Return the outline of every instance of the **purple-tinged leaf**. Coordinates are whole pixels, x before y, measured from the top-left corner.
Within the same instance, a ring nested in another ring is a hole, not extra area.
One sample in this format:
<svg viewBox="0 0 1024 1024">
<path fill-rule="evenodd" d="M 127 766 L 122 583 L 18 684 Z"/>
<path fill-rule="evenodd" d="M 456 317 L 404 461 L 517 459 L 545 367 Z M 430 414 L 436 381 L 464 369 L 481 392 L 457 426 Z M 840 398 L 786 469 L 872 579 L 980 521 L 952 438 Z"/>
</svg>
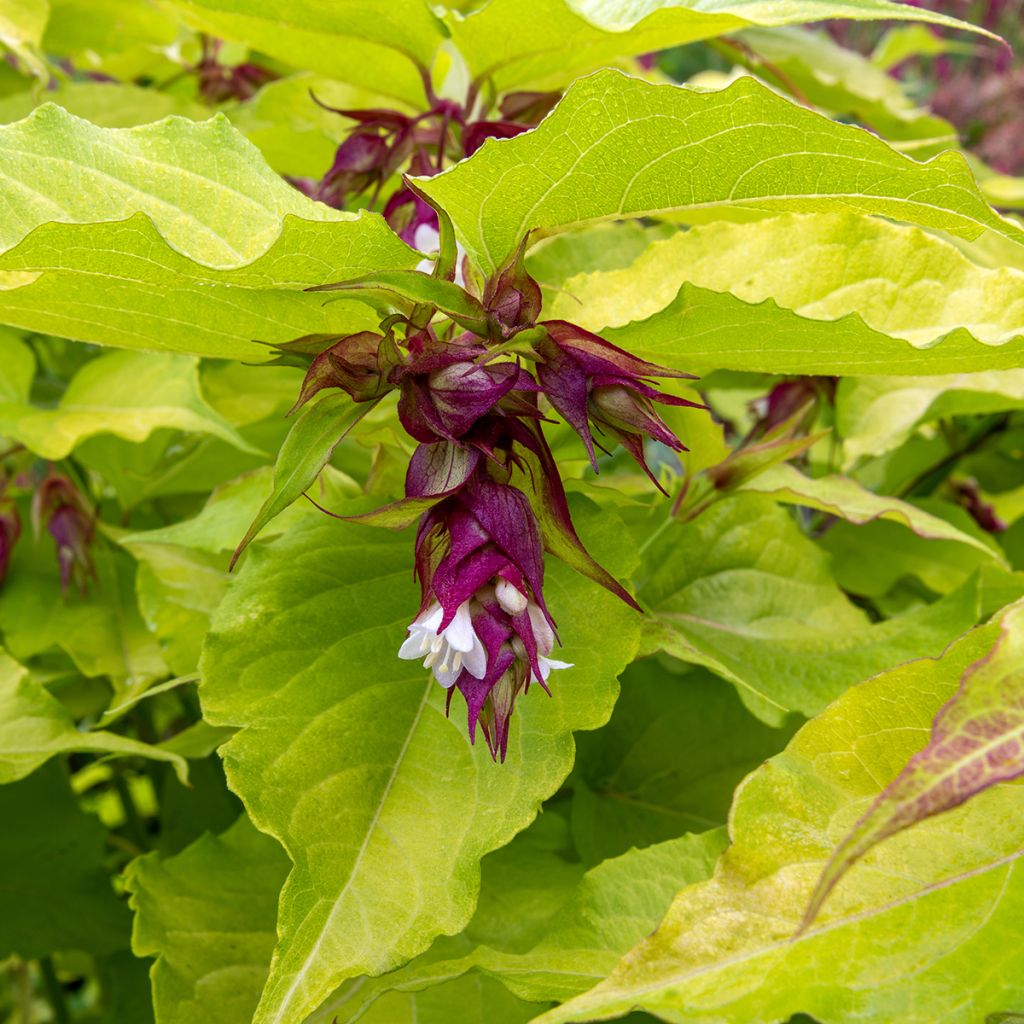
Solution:
<svg viewBox="0 0 1024 1024">
<path fill-rule="evenodd" d="M 802 928 L 810 926 L 831 891 L 851 866 L 881 841 L 925 819 L 957 807 L 989 787 L 1024 775 L 1024 601 L 1012 605 L 1002 618 L 1000 635 L 986 656 L 965 669 L 958 691 L 936 716 L 928 745 L 912 758 L 897 778 L 880 794 L 832 856 L 821 875 L 807 909 Z"/>
</svg>

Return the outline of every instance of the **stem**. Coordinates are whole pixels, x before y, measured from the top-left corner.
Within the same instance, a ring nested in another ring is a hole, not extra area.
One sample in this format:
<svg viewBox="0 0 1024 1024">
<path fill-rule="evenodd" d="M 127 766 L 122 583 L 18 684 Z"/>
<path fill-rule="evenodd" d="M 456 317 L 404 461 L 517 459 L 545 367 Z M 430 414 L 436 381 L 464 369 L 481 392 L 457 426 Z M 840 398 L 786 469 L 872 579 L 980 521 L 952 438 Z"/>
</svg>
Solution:
<svg viewBox="0 0 1024 1024">
<path fill-rule="evenodd" d="M 910 482 L 900 489 L 897 496 L 901 498 L 911 496 L 920 491 L 925 495 L 930 494 L 949 474 L 960 459 L 979 450 L 995 435 L 1002 432 L 1010 422 L 1011 413 L 1006 413 L 998 416 L 972 438 L 963 446 L 952 451 L 933 466 L 914 477 Z"/>
<path fill-rule="evenodd" d="M 43 981 L 47 999 L 52 1011 L 55 1024 L 70 1024 L 71 1019 L 66 1002 L 64 989 L 57 977 L 52 958 L 46 955 L 38 961 Z"/>
<path fill-rule="evenodd" d="M 28 965 L 16 957 L 10 968 L 10 972 L 13 977 L 12 986 L 14 990 L 20 1024 L 33 1024 L 33 995 L 31 979 L 29 974 Z"/>
<path fill-rule="evenodd" d="M 126 780 L 120 770 L 115 768 L 111 778 L 111 783 L 124 809 L 126 829 L 131 840 L 139 847 L 144 850 L 149 849 L 149 841 L 142 818 L 135 803 Z"/>
</svg>

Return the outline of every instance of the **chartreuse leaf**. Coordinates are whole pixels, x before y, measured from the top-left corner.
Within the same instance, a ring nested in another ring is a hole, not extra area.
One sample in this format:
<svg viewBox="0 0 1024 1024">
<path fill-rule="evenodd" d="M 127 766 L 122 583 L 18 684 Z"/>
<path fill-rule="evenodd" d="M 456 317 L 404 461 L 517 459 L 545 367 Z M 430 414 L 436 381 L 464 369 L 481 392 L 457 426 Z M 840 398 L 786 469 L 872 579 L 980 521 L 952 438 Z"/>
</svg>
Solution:
<svg viewBox="0 0 1024 1024">
<path fill-rule="evenodd" d="M 813 479 L 806 476 L 790 464 L 771 467 L 744 483 L 741 490 L 771 495 L 778 502 L 817 509 L 859 525 L 878 520 L 885 520 L 900 523 L 925 539 L 953 541 L 970 546 L 999 561 L 999 554 L 987 544 L 949 522 L 895 497 L 875 494 L 852 479 L 836 475 Z"/>
<path fill-rule="evenodd" d="M 638 625 L 636 612 L 559 564 L 549 566 L 545 590 L 573 668 L 560 673 L 551 699 L 533 691 L 516 705 L 507 762 L 497 768 L 482 742 L 470 747 L 462 705 L 455 703 L 447 720 L 444 691 L 419 667 L 395 656 L 418 602 L 409 571 L 411 536 L 348 523 L 329 522 L 295 529 L 267 548 L 256 548 L 216 614 L 201 665 L 204 714 L 213 724 L 241 726 L 241 731 L 221 749 L 231 786 L 242 797 L 257 826 L 281 839 L 296 865 L 280 897 L 278 945 L 256 1022 L 300 1022 L 346 978 L 390 970 L 424 950 L 438 934 L 458 932 L 472 915 L 479 879 L 479 859 L 528 824 L 541 801 L 555 791 L 571 767 L 574 729 L 595 728 L 608 717 L 617 692 L 616 676 L 634 655 Z M 585 505 L 576 510 L 581 532 L 617 574 L 632 567 L 624 530 L 613 513 Z"/>
<path fill-rule="evenodd" d="M 622 677 L 622 693 L 609 723 L 599 731 L 580 735 L 573 784 L 571 821 L 574 843 L 588 865 L 622 854 L 632 847 L 642 847 L 724 824 L 735 787 L 748 772 L 783 747 L 795 729 L 796 716 L 782 730 L 768 727 L 744 709 L 733 687 L 704 670 L 675 665 L 671 671 L 659 659 L 649 659 L 633 664 Z"/>
<path fill-rule="evenodd" d="M 70 113 L 101 127 L 126 128 L 148 123 L 175 115 L 202 122 L 211 116 L 210 108 L 187 97 L 126 83 L 85 81 L 65 81 L 39 95 L 29 90 L 0 98 L 0 122 L 7 123 L 27 117 L 43 100 L 57 104 Z"/>
<path fill-rule="evenodd" d="M 1019 602 L 1002 615 L 1001 632 L 988 654 L 967 668 L 961 679 L 959 690 L 935 717 L 928 746 L 913 756 L 898 777 L 882 792 L 833 855 L 818 882 L 805 918 L 809 924 L 818 915 L 825 900 L 851 867 L 881 841 L 925 819 L 958 806 L 995 784 L 1024 775 L 1024 603 Z"/>
<path fill-rule="evenodd" d="M 1024 359 L 1024 273 L 1008 268 L 984 269 L 971 262 L 951 244 L 918 229 L 854 213 L 833 212 L 814 216 L 790 214 L 745 224 L 716 223 L 695 228 L 650 245 L 628 268 L 571 277 L 550 309 L 552 318 L 566 317 L 605 334 L 628 348 L 651 359 L 696 370 L 731 369 L 779 373 L 862 374 L 935 374 L 1019 367 Z"/>
<path fill-rule="evenodd" d="M 107 676 L 114 684 L 118 700 L 169 674 L 155 637 L 147 629 L 139 613 L 134 597 L 134 567 L 127 555 L 98 542 L 92 549 L 97 575 L 86 598 L 74 591 L 63 596 L 52 539 L 46 534 L 34 543 L 32 537 L 23 537 L 15 549 L 10 570 L 0 591 L 0 617 L 5 645 L 12 656 L 23 662 L 57 647 L 65 650 L 85 677 Z"/>
<path fill-rule="evenodd" d="M 586 872 L 539 942 L 525 952 L 502 951 L 482 944 L 464 956 L 447 960 L 424 957 L 395 972 L 367 982 L 342 1003 L 330 1002 L 327 1009 L 343 1024 L 365 1019 L 361 1016 L 382 992 L 420 990 L 477 969 L 498 978 L 519 998 L 534 1002 L 569 999 L 605 977 L 625 951 L 646 936 L 663 916 L 680 884 L 693 884 L 707 879 L 727 842 L 724 828 L 697 835 L 688 835 L 639 850 L 631 850 Z"/>
<path fill-rule="evenodd" d="M 166 353 L 114 352 L 87 362 L 70 381 L 55 408 L 45 410 L 27 402 L 0 402 L 0 435 L 13 439 L 45 459 L 63 459 L 84 439 L 99 434 L 114 434 L 129 441 L 142 442 L 157 428 L 170 428 L 215 436 L 243 450 L 253 451 L 247 441 L 203 399 L 199 386 L 197 358 Z"/>
<path fill-rule="evenodd" d="M 0 197 L 12 212 L 0 226 L 0 280 L 0 320 L 23 328 L 121 347 L 159 349 L 257 361 L 270 359 L 273 351 L 253 340 L 277 343 L 308 333 L 344 333 L 373 326 L 377 318 L 363 302 L 350 301 L 324 306 L 322 297 L 304 293 L 307 287 L 384 268 L 411 268 L 419 258 L 376 215 L 340 213 L 306 198 L 276 175 L 247 141 L 220 115 L 202 124 L 175 118 L 131 129 L 101 129 L 46 104 L 24 121 L 0 129 Z"/>
<path fill-rule="evenodd" d="M 418 992 L 402 993 L 397 992 L 389 993 L 373 1004 L 365 1014 L 358 1018 L 363 1024 L 450 1024 L 454 1021 L 464 1024 L 524 1024 L 533 1019 L 542 1007 L 517 1000 L 501 983 L 487 976 L 472 974 L 459 977 Z"/>
<path fill-rule="evenodd" d="M 835 115 L 852 116 L 875 131 L 903 152 L 910 152 L 919 159 L 958 146 L 957 130 L 947 121 L 917 107 L 908 94 L 904 84 L 857 51 L 838 45 L 827 32 L 785 28 L 747 30 L 739 38 L 757 56 L 752 66 L 765 77 L 781 84 L 783 77 L 790 89 L 804 101 Z M 938 40 L 923 25 L 911 26 Z"/>
<path fill-rule="evenodd" d="M 912 658 L 937 655 L 954 639 L 976 623 L 979 610 L 976 582 L 972 580 L 944 599 L 890 620 L 873 623 L 838 590 L 830 571 L 828 557 L 806 537 L 786 512 L 761 495 L 742 494 L 717 502 L 695 520 L 670 526 L 648 543 L 637 582 L 641 603 L 652 611 L 644 649 L 661 649 L 685 661 L 705 666 L 734 683 L 747 707 L 769 724 L 779 725 L 789 711 L 815 715 L 854 682 Z"/>
<path fill-rule="evenodd" d="M 553 112 L 533 131 L 499 143 L 489 141 L 472 158 L 433 178 L 420 180 L 421 188 L 448 211 L 471 258 L 487 271 L 499 266 L 529 230 L 559 231 L 591 220 L 673 213 L 694 220 L 741 218 L 785 212 L 825 212 L 840 203 L 849 210 L 901 220 L 972 239 L 991 229 L 1021 246 L 1024 229 L 994 212 L 983 199 L 963 157 L 951 151 L 922 164 L 896 152 L 875 136 L 795 105 L 750 78 L 742 78 L 722 92 L 701 93 L 671 85 L 655 85 L 607 69 L 573 84 Z"/>
<path fill-rule="evenodd" d="M 899 447 L 920 425 L 955 415 L 1010 411 L 1024 408 L 1024 368 L 997 371 L 943 375 L 922 380 L 911 377 L 867 377 L 841 382 L 837 390 L 836 407 L 836 428 L 842 439 L 846 466 L 851 466 L 864 456 L 878 456 Z"/>
<path fill-rule="evenodd" d="M 47 74 L 46 66 L 40 54 L 42 39 L 50 13 L 49 3 L 45 0 L 0 0 L 0 44 L 22 60 L 33 73 L 42 76 Z"/>
<path fill-rule="evenodd" d="M 130 863 L 125 878 L 135 916 L 131 947 L 138 956 L 156 956 L 151 972 L 156 1019 L 167 1024 L 197 1024 L 210 1020 L 213 1011 L 218 1024 L 249 1024 L 267 974 L 274 943 L 277 897 L 288 871 L 288 859 L 275 840 L 257 831 L 244 815 L 220 836 L 205 835 L 174 856 L 164 858 L 153 852 Z"/>
<path fill-rule="evenodd" d="M 13 332 L 0 329 L 0 363 L 4 368 L 4 373 L 0 377 L 0 407 L 7 403 L 23 402 L 27 400 L 36 368 L 35 357 L 27 344 Z"/>
<path fill-rule="evenodd" d="M 825 3 L 805 0 L 783 4 L 737 0 L 617 0 L 531 0 L 530 17 L 524 19 L 522 6 L 514 0 L 492 0 L 464 18 L 451 13 L 447 20 L 455 42 L 476 76 L 491 79 L 499 91 L 527 85 L 552 87 L 566 83 L 576 75 L 628 57 L 734 32 L 752 26 L 776 26 L 835 18 L 860 20 L 897 19 L 928 21 L 978 31 L 975 27 L 935 13 L 884 0 L 851 0 Z"/>
<path fill-rule="evenodd" d="M 385 6 L 370 0 L 350 0 L 342 6 L 313 0 L 267 0 L 255 7 L 244 0 L 172 0 L 172 5 L 190 28 L 219 37 L 238 41 L 300 69 L 316 71 L 416 104 L 424 103 L 423 81 L 416 65 L 429 67 L 444 36 L 443 28 L 424 0 L 390 0 Z"/>
<path fill-rule="evenodd" d="M 78 730 L 70 715 L 56 698 L 40 683 L 30 678 L 25 670 L 0 649 L 0 786 L 25 777 L 52 757 L 73 751 L 124 756 L 139 756 L 171 762 L 183 784 L 187 781 L 187 766 L 181 757 L 131 738 L 104 731 L 87 732 Z"/>
<path fill-rule="evenodd" d="M 1024 995 L 1024 949 L 1010 940 L 1024 911 L 1024 879 L 1019 860 L 1024 849 L 1024 788 L 1011 785 L 994 786 L 955 811 L 920 824 L 874 849 L 840 882 L 815 925 L 795 935 L 816 880 L 838 841 L 928 738 L 931 719 L 955 691 L 962 672 L 991 651 L 1000 627 L 991 624 L 962 638 L 938 660 L 921 660 L 896 668 L 852 688 L 824 713 L 803 727 L 784 752 L 750 776 L 740 788 L 730 816 L 731 844 L 710 881 L 682 889 L 658 930 L 628 954 L 607 979 L 590 991 L 538 1019 L 545 1024 L 608 1019 L 640 1007 L 666 1020 L 770 1024 L 800 1012 L 838 1024 L 867 1019 L 899 1020 L 905 1024 L 974 1024 L 990 1012 L 1018 1005 Z"/>
<path fill-rule="evenodd" d="M 339 443 L 348 433 L 373 407 L 373 403 L 354 403 L 346 392 L 332 392 L 324 395 L 317 403 L 302 410 L 282 446 L 275 465 L 272 490 L 236 548 L 231 563 L 232 568 L 247 546 L 267 524 L 295 501 L 314 484 Z"/>
<path fill-rule="evenodd" d="M 124 903 L 115 896 L 104 862 L 106 831 L 97 819 L 81 810 L 70 787 L 64 766 L 52 762 L 20 781 L 0 786 L 0 814 L 5 825 L 0 831 L 0 958 L 16 953 L 23 958 L 36 958 L 60 951 L 78 949 L 101 955 L 128 946 L 130 918 Z"/>
</svg>

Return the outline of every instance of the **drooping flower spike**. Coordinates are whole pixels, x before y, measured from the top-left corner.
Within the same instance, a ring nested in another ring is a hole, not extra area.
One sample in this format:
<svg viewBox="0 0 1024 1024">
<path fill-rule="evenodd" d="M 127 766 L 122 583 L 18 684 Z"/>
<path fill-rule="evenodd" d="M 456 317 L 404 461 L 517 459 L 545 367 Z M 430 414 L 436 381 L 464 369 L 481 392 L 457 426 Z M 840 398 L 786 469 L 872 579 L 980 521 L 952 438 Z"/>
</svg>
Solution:
<svg viewBox="0 0 1024 1024">
<path fill-rule="evenodd" d="M 380 330 L 335 338 L 311 336 L 281 347 L 288 353 L 312 355 L 297 405 L 324 388 L 342 388 L 356 401 L 372 401 L 392 390 L 398 391 L 397 415 L 407 435 L 418 443 L 409 461 L 404 498 L 356 520 L 399 528 L 418 522 L 414 569 L 421 588 L 421 604 L 399 649 L 399 658 L 421 661 L 451 696 L 457 689 L 466 701 L 470 738 L 480 726 L 494 759 L 505 759 L 516 698 L 535 683 L 547 690 L 551 672 L 572 666 L 552 657 L 558 634 L 543 593 L 545 549 L 638 608 L 631 594 L 590 556 L 574 528 L 558 466 L 542 430 L 551 408 L 579 434 L 596 467 L 596 447 L 618 441 L 649 474 L 643 446 L 649 438 L 680 452 L 685 447 L 654 409 L 657 404 L 703 408 L 699 403 L 659 392 L 653 382 L 659 378 L 693 378 L 690 374 L 650 363 L 567 321 L 540 321 L 542 298 L 539 286 L 525 268 L 525 239 L 508 261 L 460 305 L 473 315 L 436 323 L 437 309 L 386 318 Z M 358 287 L 361 282 L 339 282 L 319 290 Z"/>
<path fill-rule="evenodd" d="M 39 537 L 44 519 L 55 544 L 60 571 L 62 590 L 66 595 L 72 581 L 83 594 L 90 579 L 94 579 L 96 575 L 90 548 L 95 534 L 96 524 L 95 515 L 87 500 L 68 478 L 62 474 L 51 471 L 36 490 L 32 500 L 31 513 L 34 534 Z"/>
</svg>

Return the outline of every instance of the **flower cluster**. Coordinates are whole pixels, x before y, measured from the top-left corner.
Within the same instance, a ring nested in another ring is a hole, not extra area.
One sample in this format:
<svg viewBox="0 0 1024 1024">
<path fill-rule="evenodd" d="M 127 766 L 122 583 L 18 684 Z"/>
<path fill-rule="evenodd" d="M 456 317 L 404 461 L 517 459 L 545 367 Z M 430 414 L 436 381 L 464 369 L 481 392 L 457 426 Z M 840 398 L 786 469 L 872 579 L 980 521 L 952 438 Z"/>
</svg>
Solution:
<svg viewBox="0 0 1024 1024">
<path fill-rule="evenodd" d="M 219 104 L 234 100 L 244 101 L 250 99 L 265 85 L 279 77 L 269 69 L 250 63 L 235 65 L 222 64 L 220 60 L 221 42 L 203 35 L 201 57 L 193 69 L 196 75 L 198 92 L 205 101 L 212 104 Z"/>
<path fill-rule="evenodd" d="M 340 337 L 310 336 L 280 347 L 310 360 L 297 407 L 325 388 L 341 388 L 356 402 L 373 402 L 394 390 L 400 424 L 417 445 L 408 465 L 404 499 L 356 519 L 399 528 L 418 520 L 414 569 L 421 588 L 421 604 L 398 655 L 420 661 L 448 691 L 448 706 L 456 689 L 466 701 L 471 740 L 480 726 L 494 758 L 505 758 L 515 700 L 534 683 L 547 691 L 551 672 L 572 666 L 552 657 L 558 630 L 543 596 L 545 548 L 637 607 L 630 594 L 587 553 L 574 528 L 560 474 L 541 426 L 551 408 L 578 433 L 596 469 L 596 450 L 621 445 L 657 483 L 646 462 L 644 444 L 650 438 L 678 451 L 685 447 L 656 411 L 656 406 L 698 404 L 657 390 L 655 378 L 692 376 L 647 362 L 566 321 L 540 320 L 541 289 L 525 269 L 523 245 L 475 294 L 466 289 L 462 306 L 479 312 L 456 323 L 419 303 L 383 321 L 381 329 Z"/>
<path fill-rule="evenodd" d="M 462 102 L 437 97 L 426 69 L 421 69 L 427 104 L 426 111 L 415 115 L 388 108 L 351 109 L 322 106 L 354 122 L 348 136 L 338 147 L 332 164 L 321 180 L 291 179 L 293 184 L 311 197 L 339 209 L 355 197 L 367 195 L 371 206 L 376 202 L 383 186 L 400 171 L 427 178 L 441 171 L 447 162 L 471 156 L 489 138 L 509 139 L 535 126 L 557 102 L 559 93 L 524 92 L 508 94 L 499 105 L 497 119 L 481 117 L 478 91 L 473 87 Z M 438 249 L 439 229 L 437 212 L 403 181 L 383 206 L 383 216 L 404 241 L 422 252 L 432 252 Z"/>
</svg>

